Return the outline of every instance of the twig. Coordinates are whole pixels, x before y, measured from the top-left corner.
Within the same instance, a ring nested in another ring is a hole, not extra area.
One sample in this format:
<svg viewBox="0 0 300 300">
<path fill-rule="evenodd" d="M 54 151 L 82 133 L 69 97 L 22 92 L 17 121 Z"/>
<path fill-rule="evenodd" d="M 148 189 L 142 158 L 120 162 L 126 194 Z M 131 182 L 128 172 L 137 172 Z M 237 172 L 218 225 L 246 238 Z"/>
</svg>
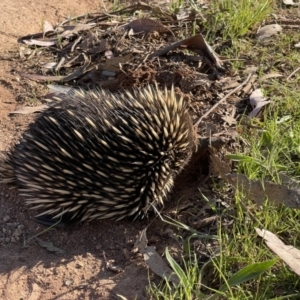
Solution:
<svg viewBox="0 0 300 300">
<path fill-rule="evenodd" d="M 71 22 L 72 21 L 80 19 L 84 17 L 88 18 L 90 15 L 89 13 L 85 13 L 85 14 L 78 15 L 73 17 L 69 17 L 65 20 L 57 25 L 57 27 L 60 27 L 66 24 Z"/>
<path fill-rule="evenodd" d="M 225 96 L 218 102 L 209 109 L 205 114 L 200 117 L 198 121 L 194 124 L 194 127 L 197 127 L 205 117 L 207 117 L 212 111 L 229 97 L 240 90 L 243 86 L 247 84 L 250 79 L 252 75 L 253 74 L 249 74 L 245 81 L 243 82 L 229 93 Z"/>
<path fill-rule="evenodd" d="M 249 80 L 245 86 L 244 86 L 242 90 L 243 94 L 248 94 L 250 90 L 251 89 L 252 89 L 254 84 L 257 79 L 257 75 L 256 74 L 252 74 L 251 78 Z"/>
<path fill-rule="evenodd" d="M 287 81 L 296 73 L 300 70 L 300 67 L 299 67 L 291 73 L 287 78 Z"/>
</svg>

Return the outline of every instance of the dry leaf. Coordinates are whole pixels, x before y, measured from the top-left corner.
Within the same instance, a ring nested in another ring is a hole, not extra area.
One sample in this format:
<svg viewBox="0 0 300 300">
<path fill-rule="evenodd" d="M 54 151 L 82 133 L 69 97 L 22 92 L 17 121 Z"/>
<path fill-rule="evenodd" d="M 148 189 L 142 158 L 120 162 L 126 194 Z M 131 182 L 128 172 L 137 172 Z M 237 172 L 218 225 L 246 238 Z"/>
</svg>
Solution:
<svg viewBox="0 0 300 300">
<path fill-rule="evenodd" d="M 258 68 L 258 66 L 250 65 L 246 67 L 243 72 L 245 75 L 253 74 L 257 72 Z"/>
<path fill-rule="evenodd" d="M 190 9 L 184 8 L 186 9 L 179 9 L 176 13 L 176 18 L 178 21 L 187 20 L 194 20 L 196 15 L 196 11 L 194 9 Z"/>
<path fill-rule="evenodd" d="M 275 35 L 282 31 L 282 27 L 278 24 L 272 24 L 268 25 L 261 27 L 257 33 L 256 37 L 259 41 L 263 41 L 274 35 Z"/>
<path fill-rule="evenodd" d="M 153 246 L 147 246 L 146 228 L 141 233 L 136 242 L 135 245 L 138 248 L 139 252 L 143 254 L 145 262 L 149 267 L 155 274 L 176 284 L 179 284 L 180 281 L 176 274 L 168 267 L 166 263 L 159 254 L 158 254 Z"/>
<path fill-rule="evenodd" d="M 254 117 L 258 114 L 262 107 L 269 103 L 270 103 L 270 101 L 263 97 L 262 90 L 260 89 L 255 89 L 250 96 L 250 103 L 253 109 L 251 113 L 250 112 L 249 117 Z"/>
<path fill-rule="evenodd" d="M 98 65 L 103 70 L 107 70 L 112 72 L 116 72 L 120 71 L 120 65 L 129 62 L 132 56 L 131 54 L 126 54 L 128 55 L 115 57 L 108 59 L 103 63 Z"/>
<path fill-rule="evenodd" d="M 87 52 L 93 54 L 100 53 L 106 50 L 107 46 L 107 43 L 105 39 L 102 39 L 100 42 L 100 44 L 96 46 L 94 46 L 91 48 L 87 49 Z"/>
<path fill-rule="evenodd" d="M 26 47 L 26 48 L 22 46 L 21 45 L 19 52 L 20 56 L 22 59 L 26 59 L 28 60 L 35 55 L 36 51 L 36 49 L 34 50 L 31 49 Z"/>
<path fill-rule="evenodd" d="M 231 126 L 231 125 L 236 124 L 236 118 L 235 120 L 234 116 L 236 112 L 236 108 L 234 107 L 233 106 L 232 111 L 230 115 L 226 115 L 221 118 L 226 122 Z"/>
<path fill-rule="evenodd" d="M 296 48 L 300 48 L 300 43 L 298 43 L 294 45 L 295 47 Z"/>
<path fill-rule="evenodd" d="M 291 269 L 293 271 L 299 276 L 300 276 L 300 250 L 290 245 L 285 245 L 276 235 L 271 232 L 264 229 L 260 230 L 262 229 L 255 228 L 257 234 L 264 239 L 268 247 L 282 259 Z"/>
<path fill-rule="evenodd" d="M 39 245 L 41 247 L 46 249 L 50 252 L 55 252 L 53 253 L 61 254 L 65 253 L 65 251 L 59 248 L 54 246 L 52 242 L 48 242 L 44 241 L 41 239 L 36 237 L 35 239 Z"/>
<path fill-rule="evenodd" d="M 296 3 L 292 0 L 283 0 L 283 3 L 286 5 L 299 6 L 300 4 L 300 3 Z"/>
<path fill-rule="evenodd" d="M 300 189 L 290 189 L 286 186 L 274 183 L 268 181 L 254 180 L 249 180 L 245 175 L 239 174 L 227 174 L 226 177 L 228 180 L 234 187 L 248 196 L 250 200 L 251 200 L 259 205 L 263 204 L 266 198 L 268 198 L 269 203 L 276 205 L 284 204 L 288 207 L 295 208 L 300 208 Z"/>
<path fill-rule="evenodd" d="M 236 124 L 236 119 L 231 115 L 226 115 L 221 118 L 226 122 L 231 126 L 231 125 Z"/>
<path fill-rule="evenodd" d="M 76 34 L 81 31 L 88 30 L 89 30 L 96 26 L 98 24 L 94 23 L 90 23 L 88 24 L 78 24 L 74 26 L 65 26 L 63 27 L 64 31 L 63 32 L 60 36 L 60 38 L 66 37 L 64 38 L 69 38 L 75 34 Z"/>
<path fill-rule="evenodd" d="M 225 77 L 224 77 L 219 80 L 218 79 L 218 83 L 222 85 L 222 91 L 234 89 L 236 87 L 240 85 L 239 81 L 242 79 L 238 76 L 235 77 L 229 76 Z"/>
<path fill-rule="evenodd" d="M 278 73 L 270 73 L 268 74 L 267 74 L 263 76 L 258 80 L 261 82 L 262 82 L 268 79 L 273 78 L 283 77 L 283 75 Z"/>
<path fill-rule="evenodd" d="M 54 32 L 54 29 L 52 25 L 49 21 L 44 21 L 43 26 L 43 33 L 45 34 L 49 32 Z"/>
<path fill-rule="evenodd" d="M 19 72 L 19 75 L 26 78 L 37 81 L 64 81 L 65 76 L 47 76 L 45 75 L 29 74 L 21 72 Z"/>
<path fill-rule="evenodd" d="M 51 69 L 56 68 L 54 67 L 58 64 L 55 62 L 47 62 L 49 63 L 42 64 L 41 67 L 47 69 Z"/>
<path fill-rule="evenodd" d="M 51 93 L 62 94 L 68 94 L 71 90 L 75 90 L 77 89 L 61 85 L 50 84 L 46 86 L 48 87 L 48 88 Z"/>
<path fill-rule="evenodd" d="M 34 39 L 28 40 L 23 40 L 24 43 L 28 45 L 34 45 L 46 47 L 52 46 L 56 44 L 57 40 L 56 37 L 55 39 L 43 40 L 38 40 Z"/>
<path fill-rule="evenodd" d="M 163 48 L 149 55 L 149 58 L 151 58 L 164 55 L 173 50 L 181 46 L 185 46 L 192 51 L 193 51 L 199 55 L 199 51 L 201 51 L 214 62 L 217 68 L 223 71 L 223 64 L 222 62 L 212 48 L 210 47 L 201 34 L 199 34 L 192 37 L 174 43 Z"/>
<path fill-rule="evenodd" d="M 29 74 L 21 72 L 19 72 L 19 75 L 26 78 L 33 80 L 44 81 L 56 81 L 67 82 L 76 79 L 84 74 L 88 71 L 87 69 L 90 63 L 90 62 L 85 54 L 81 54 L 83 55 L 85 60 L 85 64 L 84 65 L 73 72 L 65 76 L 49 76 L 33 74 Z"/>
<path fill-rule="evenodd" d="M 280 179 L 282 183 L 283 184 L 287 186 L 291 189 L 299 189 L 300 191 L 300 182 L 290 177 L 285 174 L 281 173 L 278 174 Z"/>
<path fill-rule="evenodd" d="M 132 28 L 135 33 L 138 32 L 144 32 L 148 33 L 153 31 L 162 32 L 166 32 L 169 30 L 158 21 L 153 20 L 148 18 L 141 18 L 143 19 L 138 19 L 133 21 L 128 24 L 128 26 Z"/>
</svg>

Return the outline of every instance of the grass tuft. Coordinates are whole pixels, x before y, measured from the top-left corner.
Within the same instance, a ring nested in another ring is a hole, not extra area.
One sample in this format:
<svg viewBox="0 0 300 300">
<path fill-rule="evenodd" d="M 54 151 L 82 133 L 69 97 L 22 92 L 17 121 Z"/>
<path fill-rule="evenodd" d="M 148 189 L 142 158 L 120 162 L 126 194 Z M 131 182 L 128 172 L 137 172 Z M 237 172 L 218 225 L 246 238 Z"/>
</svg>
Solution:
<svg viewBox="0 0 300 300">
<path fill-rule="evenodd" d="M 205 17 L 197 21 L 198 30 L 205 34 L 211 45 L 224 44 L 229 40 L 228 46 L 219 50 L 219 54 L 227 56 L 235 73 L 242 74 L 249 61 L 256 66 L 259 79 L 269 73 L 283 74 L 283 78 L 271 78 L 259 82 L 265 96 L 270 98 L 271 103 L 265 107 L 259 118 L 242 120 L 237 129 L 241 137 L 241 148 L 239 153 L 231 154 L 230 158 L 236 161 L 236 171 L 245 175 L 251 179 L 266 180 L 281 184 L 281 173 L 299 181 L 300 175 L 300 95 L 298 89 L 300 78 L 299 66 L 300 56 L 299 51 L 292 46 L 299 42 L 300 34 L 296 32 L 287 32 L 272 39 L 269 43 L 261 44 L 251 37 L 255 35 L 256 30 L 272 13 L 282 11 L 273 0 L 216 0 L 210 2 L 210 13 L 205 15 L 196 1 L 189 0 L 184 4 L 180 1 L 172 1 L 172 5 L 189 6 Z M 222 221 L 220 223 L 217 237 L 220 243 L 219 255 L 212 254 L 210 260 L 204 264 L 198 261 L 191 243 L 185 243 L 185 254 L 179 263 L 174 261 L 169 252 L 165 254 L 170 265 L 181 280 L 181 285 L 175 286 L 165 282 L 158 286 L 152 285 L 149 292 L 154 299 L 204 299 L 208 300 L 217 299 L 300 299 L 300 281 L 298 276 L 266 246 L 265 242 L 256 234 L 254 227 L 267 229 L 280 237 L 284 243 L 300 248 L 300 211 L 288 207 L 271 205 L 268 200 L 260 207 L 254 204 L 241 193 L 237 193 L 231 204 L 231 211 L 234 211 L 234 221 L 231 227 L 222 227 Z M 214 184 L 216 190 L 222 191 L 223 183 L 216 180 Z M 294 72 L 293 76 L 287 80 L 288 75 Z M 216 212 L 222 218 L 222 212 Z"/>
<path fill-rule="evenodd" d="M 206 23 L 205 26 L 208 32 L 207 36 L 210 39 L 217 37 L 215 36 L 221 37 L 223 41 L 236 39 L 243 36 L 257 28 L 260 23 L 271 13 L 273 0 L 220 0 L 222 1 L 214 0 L 212 3 L 212 9 L 211 14 Z"/>
</svg>

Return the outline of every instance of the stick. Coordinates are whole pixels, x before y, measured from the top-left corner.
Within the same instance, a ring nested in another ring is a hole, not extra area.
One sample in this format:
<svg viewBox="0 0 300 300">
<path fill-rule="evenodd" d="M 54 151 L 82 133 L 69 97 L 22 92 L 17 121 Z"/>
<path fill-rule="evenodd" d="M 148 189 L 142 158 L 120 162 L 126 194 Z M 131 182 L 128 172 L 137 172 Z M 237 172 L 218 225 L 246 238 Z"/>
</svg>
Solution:
<svg viewBox="0 0 300 300">
<path fill-rule="evenodd" d="M 194 127 L 197 127 L 205 117 L 207 117 L 212 111 L 229 97 L 233 94 L 239 91 L 243 86 L 247 84 L 250 79 L 252 75 L 253 74 L 249 74 L 245 81 L 243 82 L 238 86 L 221 99 L 221 100 L 212 106 L 205 114 L 200 117 L 198 121 L 194 124 Z"/>
</svg>

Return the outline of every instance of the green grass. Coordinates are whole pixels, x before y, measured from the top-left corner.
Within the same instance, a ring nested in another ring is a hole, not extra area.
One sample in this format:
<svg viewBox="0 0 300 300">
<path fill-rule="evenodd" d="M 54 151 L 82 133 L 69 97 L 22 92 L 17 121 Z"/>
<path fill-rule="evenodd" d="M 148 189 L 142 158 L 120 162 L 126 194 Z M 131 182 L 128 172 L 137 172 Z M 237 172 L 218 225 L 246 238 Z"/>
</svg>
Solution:
<svg viewBox="0 0 300 300">
<path fill-rule="evenodd" d="M 299 179 L 300 173 L 300 96 L 295 86 L 295 82 L 290 83 L 285 80 L 272 79 L 269 83 L 262 84 L 265 93 L 270 96 L 272 102 L 266 109 L 261 120 L 255 119 L 250 125 L 240 125 L 239 129 L 249 146 L 236 156 L 241 160 L 237 167 L 237 171 L 246 175 L 251 179 L 260 179 L 280 183 L 280 172 L 295 179 Z M 231 232 L 224 230 L 220 236 L 222 244 L 226 245 L 223 264 L 223 273 L 230 273 L 234 267 L 239 268 L 241 264 L 265 261 L 276 257 L 257 236 L 254 230 L 255 227 L 264 228 L 278 235 L 285 243 L 300 248 L 300 211 L 286 207 L 275 207 L 266 202 L 263 206 L 258 208 L 242 195 L 237 195 L 234 203 L 237 213 L 233 228 Z M 294 298 L 300 297 L 299 284 L 299 277 L 291 271 L 280 259 L 277 264 L 263 276 L 249 283 L 233 289 L 234 299 L 280 299 L 287 294 L 294 294 Z M 288 68 L 292 69 L 296 67 L 294 53 L 292 52 L 292 57 L 281 58 Z M 271 59 L 267 56 L 261 56 L 261 63 L 266 59 Z M 252 218 L 253 213 L 256 219 Z M 288 299 L 293 299 L 292 295 Z"/>
<path fill-rule="evenodd" d="M 195 297 L 200 299 L 203 297 L 203 293 L 200 291 L 201 283 L 201 273 L 198 266 L 197 259 L 195 255 L 188 260 L 183 260 L 183 268 L 173 259 L 169 253 L 168 249 L 166 249 L 166 257 L 170 265 L 180 279 L 181 285 L 177 286 L 173 285 L 167 281 L 166 281 L 158 286 L 153 285 L 149 287 L 149 291 L 153 296 L 153 298 L 158 300 L 161 299 L 169 300 L 182 299 L 191 300 Z"/>
<path fill-rule="evenodd" d="M 297 220 L 300 215 L 299 211 L 283 207 L 277 208 L 270 205 L 266 202 L 264 206 L 260 209 L 254 208 L 252 204 L 241 196 L 237 196 L 235 206 L 237 210 L 237 215 L 231 232 L 225 232 L 221 235 L 222 243 L 226 246 L 224 255 L 223 268 L 224 273 L 230 273 L 235 268 L 240 268 L 240 264 L 248 264 L 260 262 L 276 258 L 276 256 L 267 248 L 262 240 L 256 236 L 254 227 L 264 228 L 280 236 L 286 244 L 291 244 L 299 247 L 299 226 Z M 270 299 L 278 296 L 296 292 L 299 285 L 299 279 L 297 275 L 290 271 L 288 267 L 279 259 L 275 266 L 258 278 L 245 284 L 233 289 L 232 293 L 236 299 Z M 251 209 L 259 223 L 251 217 L 251 214 L 245 210 L 245 206 Z"/>
<path fill-rule="evenodd" d="M 242 75 L 247 61 L 237 60 L 241 56 L 253 58 L 252 64 L 257 65 L 259 78 L 268 73 L 281 73 L 283 78 L 273 78 L 263 81 L 260 86 L 266 97 L 270 97 L 271 102 L 263 111 L 259 118 L 250 120 L 242 119 L 237 129 L 245 143 L 241 143 L 240 151 L 231 155 L 240 161 L 236 164 L 236 171 L 245 175 L 252 179 L 265 180 L 280 183 L 280 172 L 296 180 L 300 179 L 300 95 L 299 90 L 300 70 L 287 82 L 286 77 L 299 67 L 300 53 L 292 46 L 300 40 L 300 33 L 288 32 L 274 38 L 267 44 L 260 44 L 253 38 L 257 28 L 273 12 L 277 9 L 275 1 L 267 0 L 250 1 L 246 0 L 224 0 L 222 1 L 213 1 L 208 16 L 202 11 L 207 21 L 200 20 L 198 24 L 204 25 L 205 31 L 202 30 L 212 46 L 217 41 L 224 45 L 218 52 L 229 58 L 232 70 Z M 177 286 L 164 282 L 158 286 L 152 285 L 149 289 L 152 299 L 188 300 L 193 299 L 255 299 L 259 300 L 272 299 L 300 299 L 300 281 L 298 276 L 290 270 L 288 266 L 266 246 L 264 241 L 255 233 L 255 227 L 268 230 L 279 236 L 284 243 L 300 248 L 300 211 L 283 206 L 273 206 L 266 200 L 263 206 L 258 207 L 241 193 L 237 193 L 231 204 L 231 208 L 235 211 L 233 224 L 231 228 L 219 226 L 217 238 L 220 244 L 220 255 L 212 255 L 211 260 L 204 264 L 198 261 L 191 243 L 182 243 L 188 246 L 178 265 L 167 252 L 166 257 L 171 267 L 181 280 L 181 285 Z M 188 5 L 196 9 L 195 1 L 177 1 L 181 6 Z M 225 184 L 216 180 L 215 186 L 221 192 Z M 175 9 L 174 5 L 176 1 L 172 1 L 172 9 Z"/>
<path fill-rule="evenodd" d="M 256 30 L 260 22 L 268 16 L 272 10 L 273 0 L 238 0 L 240 1 L 232 0 L 215 0 L 211 2 L 211 14 L 207 18 L 207 22 L 204 24 L 207 31 L 207 36 L 209 40 L 216 38 L 214 37 L 222 38 L 223 41 L 230 40 L 234 40 Z"/>
</svg>

